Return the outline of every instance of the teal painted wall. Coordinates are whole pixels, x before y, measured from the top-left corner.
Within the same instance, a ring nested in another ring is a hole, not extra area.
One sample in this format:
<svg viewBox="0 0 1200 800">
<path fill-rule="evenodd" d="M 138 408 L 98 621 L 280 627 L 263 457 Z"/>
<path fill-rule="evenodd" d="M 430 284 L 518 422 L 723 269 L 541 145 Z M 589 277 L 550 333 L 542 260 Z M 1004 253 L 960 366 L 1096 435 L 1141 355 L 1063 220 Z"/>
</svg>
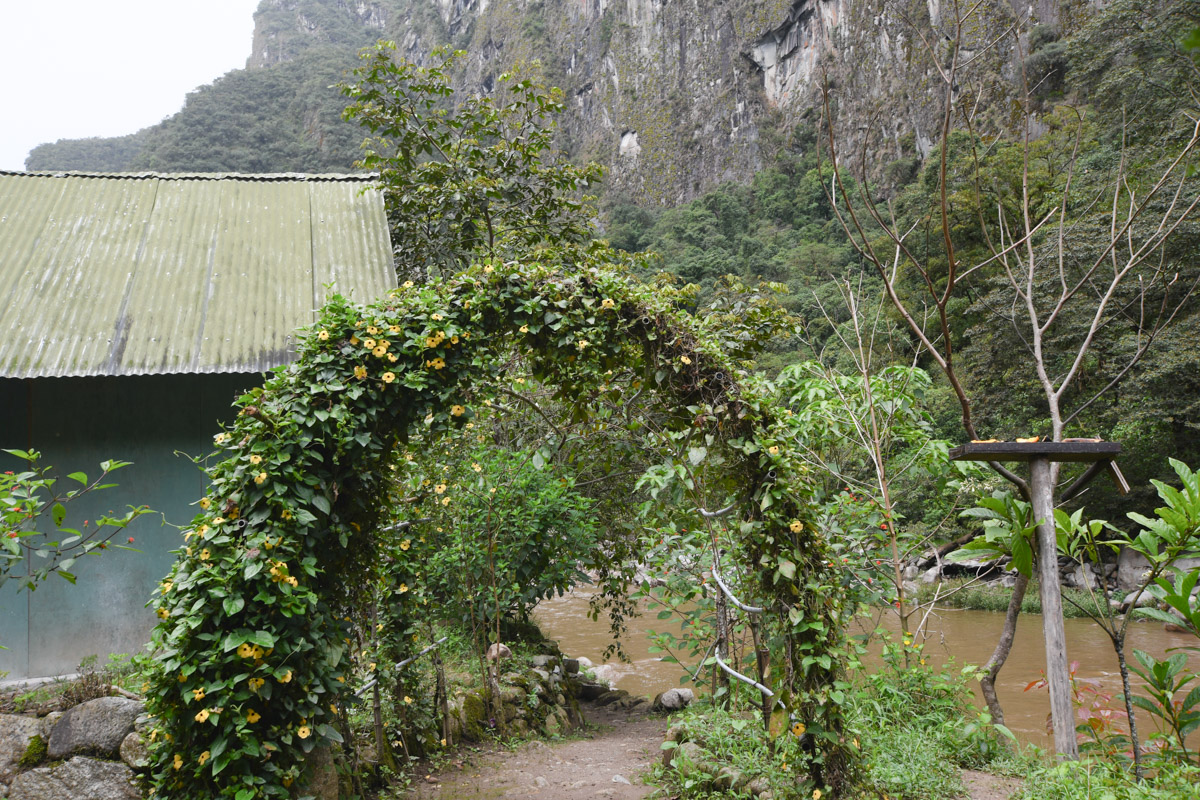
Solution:
<svg viewBox="0 0 1200 800">
<path fill-rule="evenodd" d="M 102 459 L 118 459 L 134 463 L 112 474 L 117 486 L 68 505 L 68 521 L 76 527 L 105 513 L 123 511 L 128 505 L 148 505 L 158 513 L 141 517 L 115 540 L 138 551 L 111 550 L 79 560 L 72 570 L 78 577 L 75 586 L 54 575 L 31 593 L 8 584 L 0 593 L 0 660 L 0 668 L 16 678 L 71 673 L 85 656 L 98 655 L 102 664 L 109 653 L 135 653 L 144 647 L 155 617 L 144 605 L 175 559 L 171 552 L 182 545 L 180 527 L 193 518 L 206 485 L 205 474 L 190 458 L 209 454 L 220 420 L 231 418 L 231 403 L 242 391 L 262 383 L 259 375 L 235 374 L 68 378 L 23 380 L 0 379 L 0 448 L 37 449 L 60 476 L 79 470 L 94 476 Z M 0 469 L 15 469 L 12 457 L 0 453 Z"/>
</svg>

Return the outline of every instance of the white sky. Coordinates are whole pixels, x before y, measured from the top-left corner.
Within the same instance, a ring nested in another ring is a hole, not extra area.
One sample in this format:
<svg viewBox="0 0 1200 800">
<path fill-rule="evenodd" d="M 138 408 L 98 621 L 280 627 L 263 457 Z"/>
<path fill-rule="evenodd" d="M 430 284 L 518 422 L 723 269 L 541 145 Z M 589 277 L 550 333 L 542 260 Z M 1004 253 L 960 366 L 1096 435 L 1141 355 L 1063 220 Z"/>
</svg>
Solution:
<svg viewBox="0 0 1200 800">
<path fill-rule="evenodd" d="M 156 123 L 180 109 L 187 93 L 235 68 L 243 68 L 252 48 L 253 13 L 260 0 L 59 0 L 46 4 L 24 0 L 0 0 L 0 170 L 22 170 L 29 151 L 40 144 L 66 138 L 125 135 Z"/>
</svg>

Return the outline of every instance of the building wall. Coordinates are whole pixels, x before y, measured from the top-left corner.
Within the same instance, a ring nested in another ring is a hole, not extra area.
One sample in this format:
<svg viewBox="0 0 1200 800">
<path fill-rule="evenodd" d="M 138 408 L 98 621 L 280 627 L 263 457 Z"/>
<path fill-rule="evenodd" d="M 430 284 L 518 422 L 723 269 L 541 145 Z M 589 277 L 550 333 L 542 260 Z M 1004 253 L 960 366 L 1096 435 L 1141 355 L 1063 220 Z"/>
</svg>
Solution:
<svg viewBox="0 0 1200 800">
<path fill-rule="evenodd" d="M 77 527 L 101 515 L 144 504 L 160 513 L 143 516 L 113 541 L 136 550 L 110 549 L 75 563 L 76 585 L 54 575 L 30 593 L 11 579 L 0 592 L 0 649 L 0 668 L 12 678 L 72 673 L 84 657 L 97 654 L 102 664 L 110 653 L 134 653 L 144 648 L 155 617 L 144 605 L 175 559 L 171 552 L 182 545 L 180 527 L 192 518 L 207 483 L 203 471 L 191 458 L 208 454 L 220 420 L 231 418 L 231 402 L 243 391 L 261 383 L 261 375 L 235 374 L 20 379 L 0 379 L 0 448 L 39 449 L 43 462 L 62 476 L 78 471 L 97 476 L 100 462 L 109 458 L 133 463 L 111 474 L 116 486 L 68 504 L 67 524 Z M 0 452 L 0 469 L 18 469 L 21 462 Z M 76 485 L 64 479 L 59 486 Z"/>
</svg>

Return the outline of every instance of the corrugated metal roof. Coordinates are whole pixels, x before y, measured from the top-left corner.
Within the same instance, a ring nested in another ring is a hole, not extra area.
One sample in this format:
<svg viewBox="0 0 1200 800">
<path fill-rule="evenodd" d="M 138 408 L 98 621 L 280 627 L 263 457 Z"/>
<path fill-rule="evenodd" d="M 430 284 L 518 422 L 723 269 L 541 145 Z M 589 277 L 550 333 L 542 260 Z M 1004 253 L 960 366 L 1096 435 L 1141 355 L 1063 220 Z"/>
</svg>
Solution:
<svg viewBox="0 0 1200 800">
<path fill-rule="evenodd" d="M 331 292 L 367 303 L 396 285 L 383 201 L 368 175 L 305 175 L 25 173 L 0 172 L 0 377 L 25 377 L 264 371 L 294 358 L 294 329 L 310 324 Z"/>
</svg>

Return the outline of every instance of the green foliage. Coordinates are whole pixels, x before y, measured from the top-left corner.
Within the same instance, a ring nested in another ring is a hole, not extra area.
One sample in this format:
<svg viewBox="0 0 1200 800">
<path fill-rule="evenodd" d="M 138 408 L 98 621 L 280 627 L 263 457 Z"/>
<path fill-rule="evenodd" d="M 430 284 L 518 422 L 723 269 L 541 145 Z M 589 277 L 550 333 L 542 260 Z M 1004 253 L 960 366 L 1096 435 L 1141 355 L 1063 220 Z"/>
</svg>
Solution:
<svg viewBox="0 0 1200 800">
<path fill-rule="evenodd" d="M 74 584 L 75 576 L 70 570 L 78 558 L 99 553 L 110 546 L 130 550 L 134 549 L 125 545 L 112 543 L 113 538 L 138 517 L 153 512 L 147 507 L 131 507 L 127 513 L 119 517 L 103 516 L 78 528 L 67 525 L 67 507 L 74 500 L 88 494 L 110 488 L 116 484 L 105 483 L 110 473 L 130 464 L 122 461 L 105 461 L 100 463 L 100 475 L 93 479 L 79 471 L 66 476 L 79 487 L 62 491 L 55 488 L 59 481 L 50 468 L 39 465 L 40 453 L 36 451 L 4 450 L 9 454 L 28 463 L 28 468 L 19 472 L 7 471 L 0 475 L 0 587 L 26 565 L 29 571 L 20 577 L 21 587 L 32 591 L 53 573 Z"/>
<path fill-rule="evenodd" d="M 53 143 L 42 144 L 32 149 L 25 161 L 25 169 L 31 171 L 72 170 L 106 172 L 128 171 L 141 151 L 150 129 L 144 129 L 136 133 L 119 137 L 74 139 L 61 139 Z"/>
<path fill-rule="evenodd" d="M 448 273 L 464 267 L 472 259 L 530 251 L 549 242 L 582 242 L 591 236 L 591 206 L 581 192 L 600 179 L 599 165 L 574 166 L 554 149 L 554 118 L 563 111 L 561 90 L 548 89 L 518 72 L 501 74 L 496 94 L 461 97 L 452 111 L 444 106 L 453 97 L 449 76 L 459 53 L 436 50 L 428 67 L 395 58 L 395 42 L 382 42 L 361 54 L 354 83 L 341 86 L 351 102 L 343 116 L 364 126 L 372 136 L 365 142 L 361 166 L 380 173 L 392 229 L 393 248 L 403 264 L 412 264 L 421 274 Z"/>
<path fill-rule="evenodd" d="M 961 516 L 983 520 L 983 534 L 947 556 L 950 562 L 974 559 L 994 560 L 1006 557 L 1011 557 L 1010 567 L 1029 578 L 1032 573 L 1033 551 L 1033 537 L 1040 521 L 1031 519 L 1030 504 L 1015 498 L 1009 491 L 996 491 L 989 497 L 980 499 L 977 507 L 964 511 Z"/>
<path fill-rule="evenodd" d="M 1200 767 L 1178 764 L 1163 765 L 1149 780 L 1139 782 L 1119 765 L 1106 761 L 1086 758 L 1078 761 L 1067 761 L 1055 764 L 1036 763 L 1027 771 L 1024 787 L 1018 797 L 1024 800 L 1093 800 L 1098 797 L 1107 800 L 1175 800 L 1193 795 L 1200 776 Z"/>
<path fill-rule="evenodd" d="M 524 620 L 538 601 L 564 592 L 585 577 L 578 565 L 590 559 L 597 544 L 597 526 L 590 502 L 572 490 L 572 480 L 551 468 L 534 466 L 536 453 L 482 449 L 469 452 L 452 470 L 435 476 L 431 521 L 421 527 L 429 532 L 425 572 L 429 594 L 449 614 L 489 621 L 515 616 Z M 453 492 L 459 501 L 441 506 L 439 490 Z"/>
</svg>

